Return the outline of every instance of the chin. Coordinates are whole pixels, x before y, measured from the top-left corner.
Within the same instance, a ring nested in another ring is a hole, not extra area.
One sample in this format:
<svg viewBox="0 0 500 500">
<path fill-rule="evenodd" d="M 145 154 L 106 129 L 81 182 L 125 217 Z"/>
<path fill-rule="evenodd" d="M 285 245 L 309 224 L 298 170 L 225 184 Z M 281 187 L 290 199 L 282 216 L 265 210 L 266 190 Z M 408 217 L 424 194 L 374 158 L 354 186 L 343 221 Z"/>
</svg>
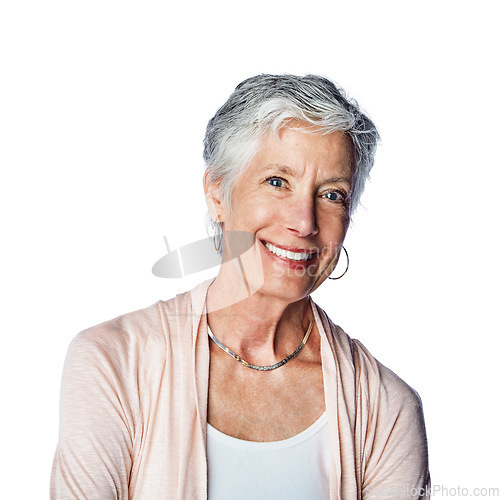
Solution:
<svg viewBox="0 0 500 500">
<path fill-rule="evenodd" d="M 305 279 L 289 278 L 282 276 L 272 275 L 265 277 L 262 287 L 258 291 L 260 294 L 279 299 L 285 302 L 290 303 L 296 302 L 308 296 L 313 289 L 314 283 L 310 281 L 310 278 L 306 280 Z"/>
</svg>

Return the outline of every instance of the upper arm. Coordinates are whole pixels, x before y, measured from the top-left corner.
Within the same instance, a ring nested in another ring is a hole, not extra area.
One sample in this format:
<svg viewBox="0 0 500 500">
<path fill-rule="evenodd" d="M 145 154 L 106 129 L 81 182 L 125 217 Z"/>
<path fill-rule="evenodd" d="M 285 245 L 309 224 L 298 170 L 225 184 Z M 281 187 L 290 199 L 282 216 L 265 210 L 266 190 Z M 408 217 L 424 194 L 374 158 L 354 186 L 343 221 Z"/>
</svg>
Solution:
<svg viewBox="0 0 500 500">
<path fill-rule="evenodd" d="M 367 364 L 367 380 L 365 388 L 369 404 L 364 452 L 363 500 L 380 498 L 389 499 L 428 498 L 430 485 L 427 442 L 421 399 L 415 391 L 390 370 L 371 358 Z"/>
<path fill-rule="evenodd" d="M 366 459 L 365 475 L 363 489 L 363 498 L 428 498 L 430 482 L 428 467 L 427 443 L 421 402 L 417 394 L 409 389 L 382 396 L 377 413 L 372 446 L 369 455 Z"/>
<path fill-rule="evenodd" d="M 126 353 L 117 348 L 117 344 L 112 339 L 108 342 L 98 335 L 85 332 L 76 337 L 69 348 L 64 368 L 61 392 L 59 441 L 54 461 L 51 482 L 51 498 L 56 499 L 80 498 L 89 499 L 128 499 L 128 485 L 132 461 L 133 436 L 135 424 L 133 406 L 130 396 L 129 377 L 123 367 L 126 366 Z"/>
</svg>

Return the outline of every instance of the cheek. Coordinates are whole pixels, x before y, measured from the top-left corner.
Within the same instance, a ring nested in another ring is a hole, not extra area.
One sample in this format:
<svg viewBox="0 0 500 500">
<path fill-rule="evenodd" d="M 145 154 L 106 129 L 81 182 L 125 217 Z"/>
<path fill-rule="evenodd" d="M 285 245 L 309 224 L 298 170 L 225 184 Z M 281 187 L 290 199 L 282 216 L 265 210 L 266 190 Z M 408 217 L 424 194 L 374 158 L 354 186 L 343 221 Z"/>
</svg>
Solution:
<svg viewBox="0 0 500 500">
<path fill-rule="evenodd" d="M 245 202 L 241 202 L 237 205 L 233 205 L 233 209 L 229 214 L 226 225 L 227 229 L 245 229 L 254 232 L 264 227 L 268 226 L 278 219 L 280 212 L 276 206 L 258 199 L 254 199 L 253 201 L 245 200 Z"/>
<path fill-rule="evenodd" d="M 258 201 L 251 209 L 251 214 L 255 221 L 259 221 L 260 225 L 269 225 L 275 222 L 279 222 L 280 218 L 283 214 L 284 210 L 284 207 L 281 207 L 281 211 L 278 203 L 273 203 L 262 201 Z"/>
<path fill-rule="evenodd" d="M 348 216 L 344 214 L 333 214 L 325 214 L 318 222 L 318 226 L 325 242 L 329 242 L 329 246 L 336 246 L 342 243 L 346 235 L 349 225 L 350 220 Z"/>
</svg>

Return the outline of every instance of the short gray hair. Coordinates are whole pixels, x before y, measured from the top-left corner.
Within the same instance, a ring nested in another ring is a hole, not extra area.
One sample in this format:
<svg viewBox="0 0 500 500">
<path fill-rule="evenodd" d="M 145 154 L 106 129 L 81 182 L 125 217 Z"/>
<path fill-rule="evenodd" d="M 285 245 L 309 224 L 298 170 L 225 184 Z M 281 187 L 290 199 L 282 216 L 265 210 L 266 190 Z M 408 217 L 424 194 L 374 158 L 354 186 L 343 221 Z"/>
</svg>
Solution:
<svg viewBox="0 0 500 500">
<path fill-rule="evenodd" d="M 210 172 L 210 182 L 220 181 L 220 188 L 226 203 L 230 206 L 232 190 L 239 177 L 254 157 L 264 136 L 272 132 L 279 140 L 279 131 L 293 120 L 306 124 L 305 132 L 309 131 L 307 127 L 311 127 L 313 133 L 327 134 L 338 131 L 346 133 L 351 139 L 354 145 L 356 166 L 353 178 L 350 208 L 351 213 L 356 208 L 373 164 L 379 134 L 374 124 L 361 110 L 356 101 L 347 97 L 345 92 L 328 79 L 317 75 L 296 76 L 288 74 L 280 75 L 261 74 L 245 80 L 239 84 L 224 105 L 219 109 L 208 123 L 205 136 L 203 157 L 207 168 Z M 220 225 L 209 218 L 213 231 L 216 235 L 222 231 Z"/>
</svg>

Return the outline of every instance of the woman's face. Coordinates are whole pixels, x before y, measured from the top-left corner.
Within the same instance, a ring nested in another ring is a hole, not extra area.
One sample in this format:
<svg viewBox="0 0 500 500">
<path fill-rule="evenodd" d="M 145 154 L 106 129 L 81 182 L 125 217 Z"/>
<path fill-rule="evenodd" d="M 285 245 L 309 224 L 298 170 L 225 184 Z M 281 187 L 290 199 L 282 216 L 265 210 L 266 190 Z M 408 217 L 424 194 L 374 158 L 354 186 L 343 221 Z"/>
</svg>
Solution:
<svg viewBox="0 0 500 500">
<path fill-rule="evenodd" d="M 280 133 L 280 142 L 271 133 L 263 143 L 259 151 L 235 185 L 232 194 L 232 207 L 228 208 L 219 195 L 217 185 L 211 188 L 225 232 L 230 231 L 247 231 L 255 237 L 255 245 L 241 257 L 246 280 L 250 282 L 257 280 L 257 276 L 252 277 L 253 271 L 258 269 L 263 282 L 259 292 L 283 298 L 291 302 L 303 298 L 319 286 L 333 270 L 338 260 L 349 222 L 349 203 L 354 165 L 354 149 L 349 137 L 340 132 L 321 135 L 285 128 Z"/>
</svg>

